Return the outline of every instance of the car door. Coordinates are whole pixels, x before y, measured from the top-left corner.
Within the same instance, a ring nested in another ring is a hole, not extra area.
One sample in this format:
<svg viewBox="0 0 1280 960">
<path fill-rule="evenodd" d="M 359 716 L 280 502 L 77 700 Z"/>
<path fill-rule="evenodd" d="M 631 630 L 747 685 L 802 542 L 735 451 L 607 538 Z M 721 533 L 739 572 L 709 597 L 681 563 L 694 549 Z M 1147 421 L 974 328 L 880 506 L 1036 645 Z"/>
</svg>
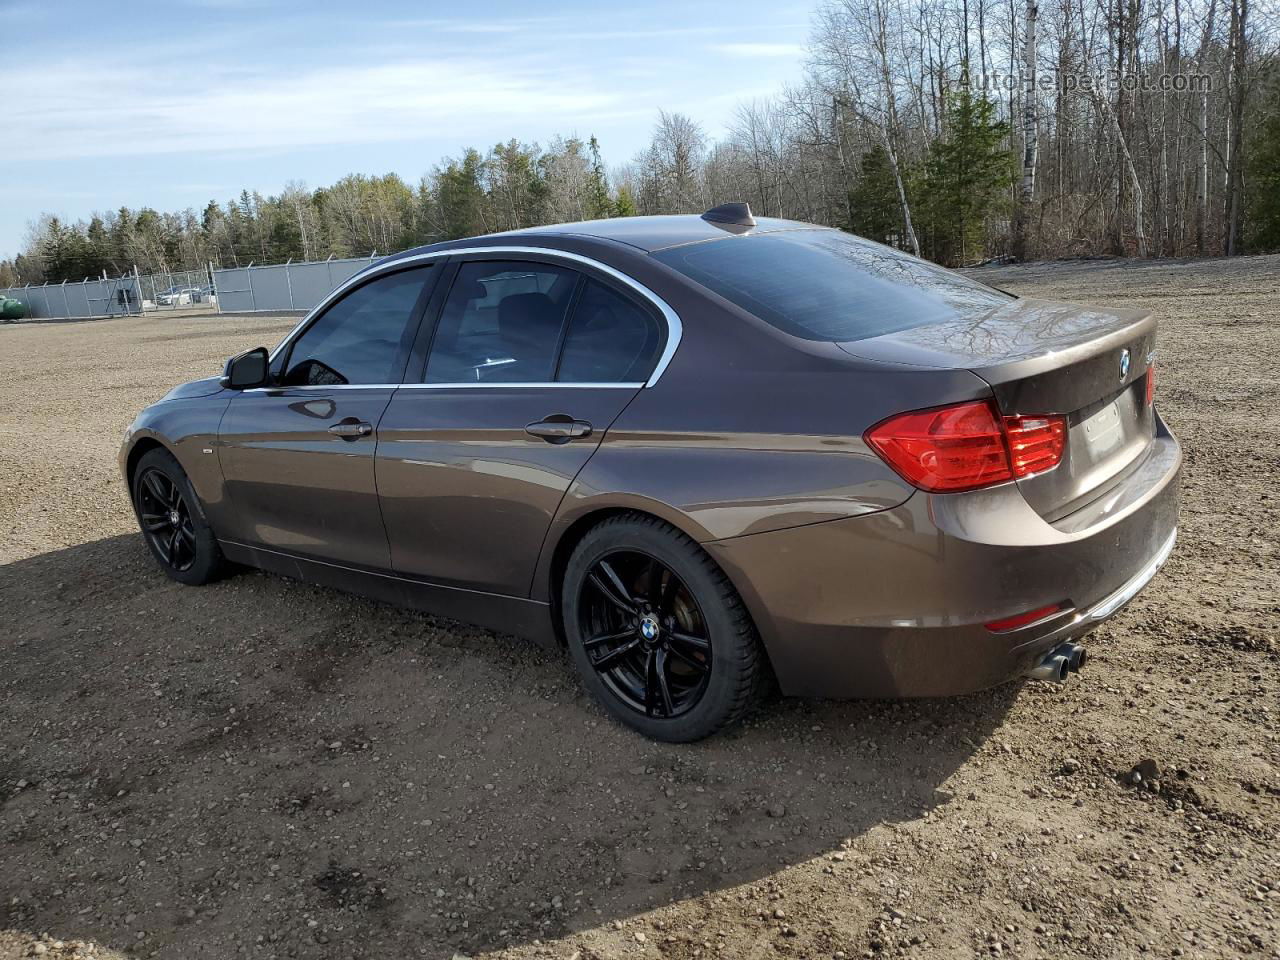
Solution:
<svg viewBox="0 0 1280 960">
<path fill-rule="evenodd" d="M 567 488 L 597 447 L 604 433 L 643 385 L 661 353 L 667 330 L 654 306 L 605 275 L 581 271 L 551 256 L 519 259 L 491 257 L 462 260 L 433 323 L 418 383 L 408 383 L 394 396 L 381 423 L 376 475 L 395 571 L 431 582 L 513 596 L 527 596 L 543 539 Z"/>
<path fill-rule="evenodd" d="M 235 396 L 223 417 L 219 433 L 219 454 L 234 527 L 231 539 L 296 555 L 388 570 L 390 555 L 375 485 L 374 456 L 378 442 L 378 426 L 403 373 L 437 267 L 427 265 L 381 274 L 348 290 L 280 349 L 272 362 L 273 384 Z"/>
</svg>

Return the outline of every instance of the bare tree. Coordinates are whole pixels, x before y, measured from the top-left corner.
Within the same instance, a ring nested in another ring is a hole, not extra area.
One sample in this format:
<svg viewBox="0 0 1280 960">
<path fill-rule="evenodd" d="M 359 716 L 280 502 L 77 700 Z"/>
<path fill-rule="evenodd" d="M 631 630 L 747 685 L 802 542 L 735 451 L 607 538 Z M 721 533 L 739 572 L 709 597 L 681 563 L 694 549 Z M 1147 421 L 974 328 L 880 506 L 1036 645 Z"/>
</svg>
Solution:
<svg viewBox="0 0 1280 960">
<path fill-rule="evenodd" d="M 663 212 L 676 213 L 699 212 L 707 208 L 707 198 L 702 175 L 706 149 L 706 137 L 697 123 L 684 114 L 659 111 L 659 117 L 650 145 L 635 162 L 643 169 L 642 181 L 648 205 Z"/>
<path fill-rule="evenodd" d="M 900 122 L 893 56 L 899 47 L 902 24 L 897 0 L 830 0 L 819 12 L 812 53 L 814 65 L 827 82 L 837 103 L 853 112 L 857 119 L 875 130 L 886 152 L 896 184 L 902 213 L 904 234 L 913 253 L 919 254 L 920 247 L 915 231 L 905 183 L 901 146 L 903 135 Z"/>
<path fill-rule="evenodd" d="M 1227 196 L 1226 229 L 1224 247 L 1227 255 L 1239 254 L 1242 240 L 1242 221 L 1244 194 L 1244 158 L 1242 146 L 1246 99 L 1248 84 L 1246 78 L 1249 4 L 1248 0 L 1231 0 L 1228 48 L 1230 52 L 1229 89 L 1230 131 L 1227 143 Z"/>
<path fill-rule="evenodd" d="M 311 200 L 311 194 L 303 183 L 296 181 L 288 181 L 280 197 L 281 202 L 290 212 L 297 226 L 303 260 L 315 259 L 316 254 L 315 237 L 318 225 L 315 207 Z"/>
<path fill-rule="evenodd" d="M 1023 142 L 1022 173 L 1019 200 L 1014 223 L 1013 256 L 1021 261 L 1027 256 L 1027 229 L 1031 206 L 1033 202 L 1038 154 L 1038 133 L 1037 40 L 1037 25 L 1038 13 L 1037 0 L 1026 0 L 1026 7 L 1024 31 L 1025 45 L 1024 49 Z"/>
</svg>

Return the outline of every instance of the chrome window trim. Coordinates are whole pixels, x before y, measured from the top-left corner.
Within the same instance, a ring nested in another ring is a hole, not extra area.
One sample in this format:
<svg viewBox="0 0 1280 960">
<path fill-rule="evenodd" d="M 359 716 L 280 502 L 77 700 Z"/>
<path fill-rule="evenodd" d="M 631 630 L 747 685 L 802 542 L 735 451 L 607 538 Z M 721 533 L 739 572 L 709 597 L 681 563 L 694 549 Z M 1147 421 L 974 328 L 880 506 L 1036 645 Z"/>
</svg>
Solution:
<svg viewBox="0 0 1280 960">
<path fill-rule="evenodd" d="M 668 327 L 664 349 L 648 379 L 642 384 L 590 384 L 557 382 L 468 384 L 420 384 L 406 383 L 390 385 L 344 385 L 335 388 L 391 386 L 416 388 L 473 387 L 477 386 L 527 388 L 533 386 L 566 387 L 654 387 L 668 367 L 682 339 L 683 326 L 678 314 L 658 295 L 626 274 L 596 259 L 575 253 L 548 248 L 517 245 L 505 245 L 449 249 L 406 257 L 362 270 L 339 285 L 303 318 L 269 354 L 269 363 L 273 363 L 279 354 L 288 348 L 314 318 L 349 288 L 372 277 L 408 266 L 448 257 L 475 254 L 508 254 L 535 255 L 587 265 L 607 275 L 633 290 L 658 309 Z"/>
<path fill-rule="evenodd" d="M 415 383 L 406 383 L 398 385 L 401 389 L 481 389 L 504 388 L 512 389 L 549 388 L 631 389 L 635 390 L 643 388 L 647 384 L 640 382 L 511 382 Z"/>
<path fill-rule="evenodd" d="M 447 389 L 540 388 L 619 389 L 639 390 L 647 385 L 641 382 L 514 382 L 468 383 L 407 383 L 312 385 L 280 386 L 250 388 L 239 392 L 244 393 L 351 390 Z"/>
</svg>

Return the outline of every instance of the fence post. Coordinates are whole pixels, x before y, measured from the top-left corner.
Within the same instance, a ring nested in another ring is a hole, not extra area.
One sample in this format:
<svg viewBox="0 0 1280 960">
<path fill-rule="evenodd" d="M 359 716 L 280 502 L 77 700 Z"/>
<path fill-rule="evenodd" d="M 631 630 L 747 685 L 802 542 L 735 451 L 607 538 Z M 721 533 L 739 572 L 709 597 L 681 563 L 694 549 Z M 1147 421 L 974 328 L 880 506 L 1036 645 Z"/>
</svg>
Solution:
<svg viewBox="0 0 1280 960">
<path fill-rule="evenodd" d="M 328 286 L 329 291 L 333 289 L 332 273 L 331 262 L 334 256 L 332 252 L 326 260 L 326 267 Z"/>
<path fill-rule="evenodd" d="M 256 312 L 256 295 L 253 286 L 252 261 L 246 269 L 246 274 L 248 281 L 248 285 L 251 301 L 251 312 Z"/>
<path fill-rule="evenodd" d="M 291 279 L 290 266 L 292 259 L 290 256 L 285 265 L 285 273 L 291 312 L 295 310 Z"/>
<path fill-rule="evenodd" d="M 216 275 L 212 261 L 208 261 L 209 280 L 211 295 L 214 300 L 215 309 L 216 313 L 221 314 L 221 305 L 216 286 Z"/>
<path fill-rule="evenodd" d="M 145 314 L 140 277 L 136 263 L 133 268 L 136 298 L 138 303 L 139 316 Z"/>
<path fill-rule="evenodd" d="M 66 288 L 67 281 L 64 279 L 61 284 L 64 303 L 64 317 L 69 318 L 70 316 L 69 306 Z"/>
</svg>

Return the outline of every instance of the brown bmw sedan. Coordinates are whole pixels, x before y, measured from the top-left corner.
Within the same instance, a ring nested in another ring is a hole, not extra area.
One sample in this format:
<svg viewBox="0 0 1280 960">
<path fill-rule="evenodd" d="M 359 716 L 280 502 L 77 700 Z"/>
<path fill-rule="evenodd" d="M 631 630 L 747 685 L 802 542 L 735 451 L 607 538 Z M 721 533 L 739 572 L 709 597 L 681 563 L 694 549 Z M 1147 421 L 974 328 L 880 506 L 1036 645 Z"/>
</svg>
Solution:
<svg viewBox="0 0 1280 960">
<path fill-rule="evenodd" d="M 766 686 L 813 698 L 939 696 L 978 690 L 1024 674 L 1060 681 L 1085 661 L 1079 639 L 1131 600 L 1167 558 L 1175 541 L 1181 449 L 1154 409 L 1156 321 L 1144 312 L 1024 299 L 838 230 L 752 216 L 743 204 L 729 204 L 699 216 L 642 217 L 543 227 L 420 248 L 378 262 L 339 287 L 270 352 L 261 347 L 229 360 L 224 375 L 182 385 L 142 413 L 129 430 L 119 457 L 146 541 L 166 573 L 183 583 L 203 584 L 241 563 L 567 646 L 587 688 L 614 717 L 657 739 L 686 742 L 738 720 Z"/>
</svg>

